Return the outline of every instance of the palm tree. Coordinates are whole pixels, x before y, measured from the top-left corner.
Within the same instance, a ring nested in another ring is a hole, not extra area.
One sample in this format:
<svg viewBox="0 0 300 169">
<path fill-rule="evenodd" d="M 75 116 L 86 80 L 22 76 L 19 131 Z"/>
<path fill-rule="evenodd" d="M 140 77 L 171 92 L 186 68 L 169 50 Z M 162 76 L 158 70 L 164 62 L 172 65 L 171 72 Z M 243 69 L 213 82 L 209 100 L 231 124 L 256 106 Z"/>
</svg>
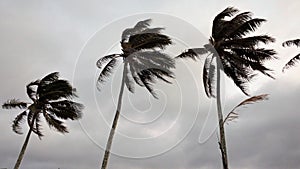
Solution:
<svg viewBox="0 0 300 169">
<path fill-rule="evenodd" d="M 133 28 L 125 29 L 122 34 L 121 41 L 122 53 L 108 55 L 101 58 L 97 61 L 97 67 L 102 70 L 101 72 L 97 81 L 97 86 L 100 91 L 101 89 L 101 85 L 111 74 L 116 65 L 119 58 L 123 60 L 123 72 L 120 93 L 119 92 L 118 104 L 108 139 L 102 163 L 102 169 L 106 169 L 109 157 L 114 134 L 117 126 L 118 119 L 120 114 L 122 102 L 122 98 L 125 84 L 130 92 L 134 93 L 134 85 L 135 83 L 142 87 L 145 87 L 156 99 L 157 97 L 154 91 L 152 85 L 155 81 L 157 79 L 163 80 L 164 82 L 171 83 L 167 78 L 174 78 L 173 72 L 170 70 L 175 67 L 175 60 L 163 53 L 159 49 L 163 49 L 172 43 L 169 37 L 160 33 L 163 28 L 149 28 L 151 19 L 138 22 Z M 107 63 L 105 67 L 102 69 L 102 65 Z"/>
<path fill-rule="evenodd" d="M 249 12 L 244 12 L 238 14 L 239 10 L 232 7 L 228 7 L 216 16 L 213 21 L 212 34 L 209 40 L 209 43 L 200 48 L 192 48 L 180 54 L 177 58 L 191 58 L 195 60 L 204 54 L 208 54 L 205 59 L 203 71 L 203 82 L 206 94 L 209 98 L 216 97 L 217 101 L 217 108 L 219 124 L 220 143 L 220 152 L 221 150 L 223 168 L 228 169 L 228 164 L 225 135 L 223 124 L 223 117 L 221 104 L 220 89 L 220 76 L 221 70 L 231 79 L 232 79 L 236 86 L 239 87 L 244 94 L 249 95 L 247 91 L 247 83 L 255 76 L 254 71 L 258 71 L 272 78 L 273 78 L 267 71 L 272 71 L 263 65 L 263 61 L 274 59 L 275 51 L 271 49 L 267 49 L 258 47 L 261 42 L 265 44 L 276 41 L 271 37 L 266 35 L 246 36 L 250 33 L 255 31 L 262 23 L 266 21 L 265 19 L 256 18 L 252 18 L 252 14 Z"/>
<path fill-rule="evenodd" d="M 283 72 L 286 69 L 288 69 L 296 64 L 296 62 L 300 60 L 300 53 L 299 53 L 288 62 L 285 65 L 282 70 Z M 286 41 L 282 44 L 283 46 L 284 47 L 294 45 L 298 47 L 300 47 L 300 39 L 296 39 L 294 40 L 290 40 Z"/>
<path fill-rule="evenodd" d="M 72 97 L 77 97 L 75 89 L 72 87 L 68 81 L 59 79 L 59 74 L 57 71 L 46 76 L 40 80 L 33 81 L 26 86 L 28 96 L 31 100 L 31 102 L 24 102 L 17 99 L 13 99 L 9 100 L 2 105 L 2 108 L 6 109 L 17 108 L 23 109 L 24 111 L 17 115 L 13 122 L 12 127 L 13 131 L 18 134 L 22 134 L 21 128 L 22 130 L 21 123 L 26 117 L 29 128 L 26 138 L 22 147 L 15 165 L 13 169 L 18 169 L 20 165 L 22 160 L 32 132 L 37 135 L 40 139 L 43 135 L 41 129 L 41 116 L 43 116 L 50 127 L 56 130 L 61 133 L 68 133 L 67 127 L 64 125 L 62 120 L 68 120 L 66 119 L 75 120 L 81 118 L 81 112 L 83 108 L 82 104 L 72 101 Z"/>
</svg>

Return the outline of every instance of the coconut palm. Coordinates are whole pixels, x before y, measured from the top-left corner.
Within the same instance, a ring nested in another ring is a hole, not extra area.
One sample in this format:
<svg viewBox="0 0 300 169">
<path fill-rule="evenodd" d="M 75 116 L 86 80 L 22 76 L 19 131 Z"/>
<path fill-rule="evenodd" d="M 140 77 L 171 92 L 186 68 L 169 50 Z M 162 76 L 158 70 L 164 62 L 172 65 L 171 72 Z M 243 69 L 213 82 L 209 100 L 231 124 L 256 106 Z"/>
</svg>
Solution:
<svg viewBox="0 0 300 169">
<path fill-rule="evenodd" d="M 222 70 L 230 79 L 232 79 L 236 86 L 239 87 L 244 94 L 249 95 L 247 89 L 247 83 L 253 78 L 255 70 L 256 71 L 260 72 L 272 78 L 273 78 L 269 73 L 271 70 L 263 65 L 263 61 L 274 59 L 275 50 L 262 48 L 258 46 L 261 43 L 265 44 L 276 41 L 273 38 L 267 35 L 247 36 L 250 33 L 255 31 L 262 23 L 267 21 L 264 19 L 256 18 L 252 18 L 252 14 L 249 12 L 237 13 L 240 11 L 232 7 L 228 7 L 216 16 L 213 21 L 212 34 L 209 39 L 209 43 L 200 48 L 195 48 L 189 49 L 177 56 L 177 58 L 191 58 L 195 60 L 199 58 L 202 55 L 207 54 L 205 60 L 203 70 L 203 82 L 206 94 L 209 98 L 216 97 L 217 101 L 217 108 L 219 124 L 220 146 L 223 168 L 228 169 L 228 165 L 225 135 L 223 124 L 223 117 L 221 104 L 220 89 L 220 74 Z"/>
<path fill-rule="evenodd" d="M 68 81 L 59 79 L 59 74 L 57 71 L 46 76 L 40 80 L 37 80 L 28 84 L 26 87 L 28 96 L 31 100 L 31 102 L 27 102 L 21 101 L 17 99 L 13 99 L 9 100 L 2 105 L 2 108 L 6 109 L 17 108 L 24 109 L 21 113 L 17 115 L 13 122 L 12 127 L 13 131 L 18 134 L 22 134 L 21 128 L 22 130 L 21 124 L 24 119 L 26 119 L 29 127 L 26 138 L 22 147 L 15 165 L 13 169 L 18 169 L 20 165 L 22 160 L 30 138 L 32 132 L 38 136 L 41 139 L 43 135 L 41 129 L 41 117 L 43 116 L 50 127 L 56 130 L 61 133 L 68 133 L 67 127 L 63 124 L 65 120 L 69 119 L 72 120 L 78 120 L 81 116 L 81 112 L 83 108 L 82 104 L 72 101 L 72 98 L 76 96 L 75 90 Z"/>
<path fill-rule="evenodd" d="M 299 53 L 286 63 L 282 70 L 283 71 L 290 68 L 291 67 L 293 67 L 296 63 L 297 62 L 300 60 L 300 53 Z M 286 41 L 282 44 L 283 46 L 284 47 L 294 45 L 298 47 L 300 47 L 300 39 L 296 39 L 294 40 L 290 40 Z"/>
<path fill-rule="evenodd" d="M 168 79 L 175 77 L 170 69 L 175 68 L 175 60 L 160 51 L 172 43 L 169 37 L 160 33 L 164 28 L 149 28 L 151 19 L 138 22 L 133 28 L 125 29 L 122 34 L 121 41 L 122 53 L 108 55 L 101 58 L 97 61 L 97 67 L 102 70 L 97 81 L 97 86 L 100 91 L 101 89 L 101 84 L 106 81 L 108 77 L 112 74 L 112 70 L 116 67 L 119 58 L 123 61 L 123 72 L 117 108 L 112 125 L 107 143 L 101 169 L 105 169 L 107 166 L 114 134 L 117 126 L 118 119 L 120 114 L 122 102 L 122 98 L 125 84 L 130 92 L 134 93 L 134 87 L 135 83 L 142 87 L 145 87 L 156 99 L 157 97 L 152 86 L 156 79 L 164 80 L 164 82 L 171 83 Z M 102 66 L 107 63 L 105 67 Z"/>
</svg>

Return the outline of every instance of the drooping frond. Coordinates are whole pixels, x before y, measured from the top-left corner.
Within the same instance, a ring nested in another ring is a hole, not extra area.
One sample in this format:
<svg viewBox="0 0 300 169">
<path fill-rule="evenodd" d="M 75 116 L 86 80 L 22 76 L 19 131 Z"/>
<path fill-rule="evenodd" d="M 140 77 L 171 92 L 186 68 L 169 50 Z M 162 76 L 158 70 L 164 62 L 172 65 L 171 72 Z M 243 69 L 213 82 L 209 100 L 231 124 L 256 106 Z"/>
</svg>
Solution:
<svg viewBox="0 0 300 169">
<path fill-rule="evenodd" d="M 226 117 L 224 120 L 223 125 L 225 122 L 229 122 L 234 120 L 238 118 L 240 114 L 236 113 L 236 109 L 241 108 L 239 107 L 245 106 L 247 105 L 256 103 L 260 101 L 268 100 L 268 94 L 263 94 L 261 95 L 253 96 L 253 97 L 246 99 L 233 108 L 230 112 Z"/>
<path fill-rule="evenodd" d="M 284 73 L 284 70 L 289 69 L 289 68 L 294 66 L 300 59 L 300 54 L 297 55 L 289 61 L 287 62 L 289 63 L 286 63 L 282 70 Z"/>
<path fill-rule="evenodd" d="M 159 79 L 165 81 L 163 82 L 172 83 L 166 78 L 174 78 L 174 75 L 171 69 L 175 68 L 175 63 L 174 59 L 167 55 L 158 51 L 141 51 L 139 52 L 135 52 L 125 58 L 125 63 L 129 65 L 129 70 L 134 81 L 139 85 L 143 87 L 146 87 L 149 92 L 156 98 L 156 95 L 153 90 L 152 85 L 155 81 L 155 79 Z"/>
<path fill-rule="evenodd" d="M 162 34 L 156 33 L 139 33 L 141 34 L 136 34 L 132 36 L 130 36 L 129 41 L 128 43 L 132 46 L 130 47 L 136 50 L 146 49 L 161 48 L 161 49 L 165 48 L 165 46 L 172 44 L 172 43 L 171 39 L 167 36 Z"/>
<path fill-rule="evenodd" d="M 112 55 L 108 55 L 101 58 L 96 62 L 97 67 L 100 69 L 102 69 L 103 65 L 107 62 L 115 58 L 120 57 L 120 55 L 118 54 L 110 54 Z"/>
<path fill-rule="evenodd" d="M 45 118 L 47 123 L 48 123 L 49 127 L 53 127 L 55 129 L 59 132 L 64 133 L 68 133 L 68 132 L 67 128 L 63 125 L 63 122 L 57 119 L 52 115 L 47 113 L 44 110 L 43 114 Z"/>
<path fill-rule="evenodd" d="M 65 120 L 69 119 L 73 120 L 77 120 L 77 119 L 81 118 L 82 115 L 81 112 L 82 111 L 84 107 L 82 104 L 68 100 L 63 100 L 59 101 L 53 102 L 48 103 L 50 104 L 50 107 L 45 110 L 52 112 L 51 113 L 57 117 Z"/>
<path fill-rule="evenodd" d="M 207 57 L 205 60 L 205 62 L 203 68 L 203 74 L 202 78 L 205 91 L 206 95 L 210 98 L 211 97 L 215 97 L 215 75 L 215 68 L 216 68 L 214 64 L 213 63 L 213 57 Z"/>
<path fill-rule="evenodd" d="M 12 127 L 13 131 L 18 134 L 23 134 L 21 130 L 22 130 L 22 127 L 20 126 L 25 117 L 26 117 L 27 113 L 25 110 L 24 112 L 23 112 L 16 116 L 16 117 L 13 122 Z"/>
<path fill-rule="evenodd" d="M 176 59 L 179 58 L 190 58 L 194 60 L 199 59 L 201 55 L 208 53 L 207 49 L 203 48 L 191 48 L 193 49 L 189 49 L 177 56 Z"/>
<path fill-rule="evenodd" d="M 44 135 L 42 133 L 41 123 L 40 125 L 41 121 L 40 117 L 41 119 L 40 114 L 41 113 L 37 113 L 35 117 L 36 118 L 32 120 L 34 120 L 34 125 L 32 129 L 32 130 L 39 138 L 40 140 L 42 136 L 43 137 Z"/>
<path fill-rule="evenodd" d="M 22 109 L 27 108 L 27 103 L 25 102 L 20 101 L 17 99 L 10 99 L 12 100 L 7 100 L 2 106 L 3 109 L 7 109 L 18 108 Z"/>
<path fill-rule="evenodd" d="M 298 47 L 300 47 L 300 39 L 296 39 L 294 40 L 290 40 L 286 41 L 281 45 L 284 47 L 294 45 Z"/>
<path fill-rule="evenodd" d="M 130 73 L 130 67 L 128 63 L 129 62 L 125 62 L 124 68 L 123 73 L 124 71 L 123 75 L 124 81 L 126 86 L 131 93 L 135 93 L 134 92 L 135 87 L 134 89 L 134 83 L 132 78 L 133 78 L 131 74 Z"/>
<path fill-rule="evenodd" d="M 247 75 L 248 71 L 245 69 L 239 70 L 233 65 L 232 65 L 224 60 L 220 60 L 222 61 L 223 70 L 226 75 L 230 78 L 232 79 L 236 86 L 240 88 L 240 89 L 245 95 L 249 96 L 247 89 L 247 82 L 250 80 L 246 78 L 250 78 L 252 76 Z M 240 73 L 243 72 L 245 73 Z"/>
<path fill-rule="evenodd" d="M 100 74 L 97 80 L 97 86 L 98 90 L 101 90 L 101 84 L 105 82 L 108 77 L 109 79 L 109 77 L 112 73 L 112 72 L 116 65 L 117 61 L 116 59 L 112 59 L 103 69 Z"/>
</svg>

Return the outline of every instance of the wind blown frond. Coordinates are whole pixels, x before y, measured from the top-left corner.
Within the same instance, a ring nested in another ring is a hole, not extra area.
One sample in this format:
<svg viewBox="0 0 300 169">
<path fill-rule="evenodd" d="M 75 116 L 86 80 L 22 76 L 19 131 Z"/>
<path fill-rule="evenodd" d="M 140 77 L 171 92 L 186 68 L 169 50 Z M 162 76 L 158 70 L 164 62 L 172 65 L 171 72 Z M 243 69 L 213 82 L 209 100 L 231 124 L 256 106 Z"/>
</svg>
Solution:
<svg viewBox="0 0 300 169">
<path fill-rule="evenodd" d="M 108 77 L 109 79 L 109 77 L 112 73 L 112 72 L 116 65 L 117 61 L 116 59 L 112 59 L 103 69 L 100 74 L 97 80 L 97 86 L 98 90 L 101 90 L 101 84 L 105 82 Z"/>
<path fill-rule="evenodd" d="M 200 59 L 200 55 L 202 55 L 208 53 L 208 51 L 204 48 L 191 48 L 193 49 L 189 49 L 185 51 L 179 55 L 175 57 L 176 59 L 179 58 L 190 58 L 194 60 L 199 59 Z"/>
<path fill-rule="evenodd" d="M 102 69 L 103 64 L 104 64 L 110 60 L 114 59 L 115 58 L 120 57 L 120 55 L 118 54 L 110 54 L 112 55 L 108 55 L 101 58 L 96 62 L 97 67 L 100 69 Z"/>
<path fill-rule="evenodd" d="M 225 118 L 223 123 L 232 121 L 239 118 L 239 114 L 237 112 L 236 114 L 236 109 L 238 109 L 239 108 L 247 105 L 256 103 L 260 101 L 268 100 L 268 94 L 262 94 L 260 95 L 254 96 L 250 98 L 246 99 L 233 108 L 230 112 L 226 117 L 227 118 Z"/>
<path fill-rule="evenodd" d="M 294 66 L 300 59 L 300 54 L 297 55 L 293 58 L 287 63 L 285 65 L 282 70 L 284 73 L 284 70 L 288 69 Z"/>
<path fill-rule="evenodd" d="M 18 134 L 23 134 L 21 130 L 22 130 L 22 127 L 20 126 L 22 122 L 27 115 L 27 112 L 25 111 L 23 112 L 16 116 L 16 117 L 13 122 L 12 127 L 13 131 Z"/>
<path fill-rule="evenodd" d="M 84 107 L 82 104 L 78 103 L 68 100 L 60 100 L 62 101 L 58 101 L 49 103 L 51 107 L 50 107 L 45 110 L 49 111 L 55 115 L 55 116 L 65 120 L 69 119 L 73 120 L 77 120 L 77 119 L 81 118 L 82 115 L 81 112 L 82 111 Z"/>
<path fill-rule="evenodd" d="M 68 132 L 67 128 L 63 125 L 63 122 L 57 119 L 52 115 L 47 113 L 44 110 L 43 114 L 45 118 L 47 123 L 48 123 L 49 127 L 52 128 L 52 127 L 58 131 L 59 132 L 65 134 L 63 133 L 68 133 Z"/>
<path fill-rule="evenodd" d="M 131 36 L 130 35 L 129 41 L 128 43 L 132 46 L 130 47 L 136 50 L 149 49 L 157 48 L 164 49 L 165 46 L 172 44 L 172 43 L 171 39 L 167 36 L 162 34 L 156 33 L 142 33 Z"/>
<path fill-rule="evenodd" d="M 18 108 L 22 109 L 27 108 L 27 103 L 25 102 L 20 101 L 17 99 L 13 99 L 6 101 L 2 106 L 3 109 L 7 109 Z"/>
<path fill-rule="evenodd" d="M 216 67 L 213 63 L 213 57 L 207 57 L 205 60 L 205 62 L 203 68 L 203 76 L 202 78 L 205 91 L 206 95 L 210 98 L 211 97 L 215 97 L 215 75 L 216 77 L 215 72 Z"/>
<path fill-rule="evenodd" d="M 298 47 L 300 47 L 300 39 L 296 39 L 294 40 L 290 40 L 286 41 L 281 45 L 284 47 L 294 45 Z"/>
</svg>

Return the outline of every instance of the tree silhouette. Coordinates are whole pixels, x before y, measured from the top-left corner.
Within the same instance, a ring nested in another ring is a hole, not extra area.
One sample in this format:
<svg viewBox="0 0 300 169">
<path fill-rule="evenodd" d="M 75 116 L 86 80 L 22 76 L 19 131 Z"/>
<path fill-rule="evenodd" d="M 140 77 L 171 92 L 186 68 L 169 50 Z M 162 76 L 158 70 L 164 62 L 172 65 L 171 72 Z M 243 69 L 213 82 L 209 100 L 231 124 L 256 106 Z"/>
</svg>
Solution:
<svg viewBox="0 0 300 169">
<path fill-rule="evenodd" d="M 18 134 L 22 134 L 21 128 L 22 130 L 21 124 L 26 117 L 29 128 L 27 135 L 22 147 L 15 165 L 13 169 L 18 169 L 21 163 L 32 132 L 37 135 L 40 139 L 43 135 L 41 129 L 41 117 L 43 116 L 48 124 L 50 128 L 54 128 L 56 130 L 61 133 L 68 133 L 67 127 L 64 125 L 62 120 L 76 120 L 81 118 L 81 112 L 83 108 L 82 104 L 72 101 L 72 97 L 77 97 L 75 91 L 72 87 L 68 81 L 59 79 L 59 74 L 57 71 L 46 76 L 40 80 L 37 80 L 28 84 L 26 87 L 28 97 L 30 98 L 32 102 L 24 102 L 17 99 L 13 99 L 9 100 L 2 105 L 2 108 L 6 109 L 17 108 L 23 109 L 24 111 L 17 115 L 13 122 L 12 127 L 13 131 Z"/>
<path fill-rule="evenodd" d="M 282 70 L 283 71 L 290 68 L 291 67 L 293 67 L 296 63 L 297 62 L 300 60 L 300 53 L 299 53 L 286 63 Z M 298 47 L 300 47 L 300 39 L 296 39 L 294 40 L 290 40 L 286 41 L 282 44 L 283 46 L 284 47 L 294 45 Z"/>
<path fill-rule="evenodd" d="M 134 85 L 135 83 L 142 87 L 145 87 L 156 99 L 157 97 L 152 86 L 156 79 L 164 80 L 164 82 L 171 83 L 167 78 L 174 78 L 171 68 L 175 68 L 175 60 L 160 51 L 172 43 L 169 37 L 160 33 L 164 28 L 149 28 L 151 19 L 138 22 L 133 28 L 124 29 L 121 38 L 122 53 L 108 55 L 101 58 L 97 61 L 97 67 L 102 70 L 97 81 L 97 86 L 100 91 L 101 89 L 101 84 L 106 81 L 111 74 L 116 65 L 119 58 L 123 60 L 123 72 L 120 92 L 119 95 L 117 108 L 108 139 L 102 163 L 102 169 L 106 169 L 109 157 L 114 134 L 117 126 L 118 119 L 120 114 L 122 103 L 122 98 L 125 84 L 130 92 L 134 93 Z M 107 63 L 105 67 L 102 66 Z"/>
<path fill-rule="evenodd" d="M 257 47 L 261 43 L 267 44 L 276 40 L 268 35 L 246 36 L 250 33 L 255 31 L 262 23 L 266 21 L 265 19 L 256 18 L 252 18 L 252 13 L 248 12 L 244 12 L 238 14 L 239 10 L 232 7 L 228 7 L 216 16 L 213 21 L 212 34 L 209 40 L 209 43 L 200 48 L 192 48 L 180 54 L 177 58 L 191 58 L 195 60 L 199 58 L 202 54 L 207 54 L 204 64 L 203 71 L 203 82 L 206 94 L 209 98 L 216 97 L 217 101 L 217 108 L 219 124 L 220 146 L 223 168 L 228 169 L 228 163 L 226 146 L 225 133 L 223 125 L 223 117 L 221 104 L 220 77 L 220 71 L 222 71 L 231 79 L 232 79 L 236 86 L 239 87 L 244 94 L 249 95 L 247 89 L 247 83 L 255 76 L 254 71 L 258 71 L 272 78 L 273 78 L 267 71 L 272 71 L 263 65 L 263 61 L 274 59 L 276 53 L 273 49 L 268 49 Z"/>
</svg>

